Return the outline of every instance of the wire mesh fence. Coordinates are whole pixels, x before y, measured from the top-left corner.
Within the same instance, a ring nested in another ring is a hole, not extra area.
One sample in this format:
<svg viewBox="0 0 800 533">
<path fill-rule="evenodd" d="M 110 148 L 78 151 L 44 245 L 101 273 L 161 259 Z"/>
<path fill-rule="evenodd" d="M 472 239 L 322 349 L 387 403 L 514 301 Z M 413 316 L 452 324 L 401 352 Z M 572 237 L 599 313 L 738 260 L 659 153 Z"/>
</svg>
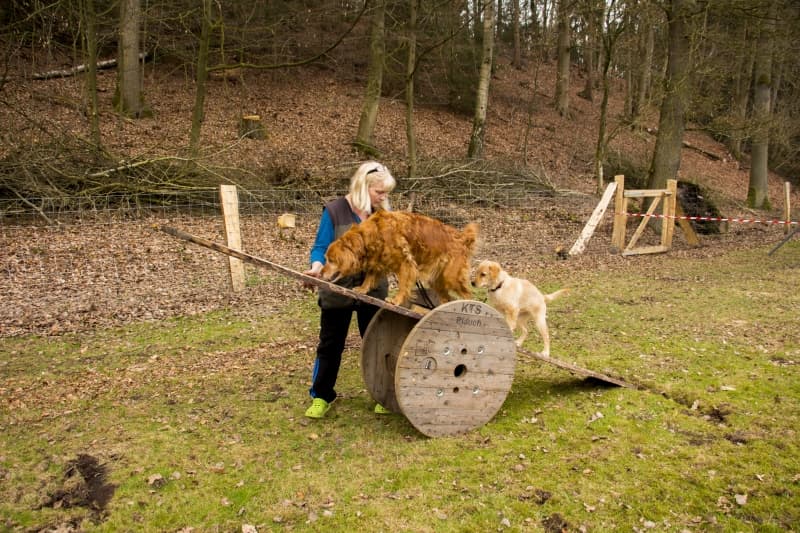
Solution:
<svg viewBox="0 0 800 533">
<path fill-rule="evenodd" d="M 3 251 L 0 261 L 0 284 L 4 304 L 0 308 L 0 337 L 30 333 L 56 334 L 225 309 L 250 313 L 271 313 L 279 309 L 288 299 L 310 297 L 293 278 L 247 265 L 245 290 L 235 294 L 230 288 L 227 256 L 176 239 L 157 229 L 163 224 L 222 244 L 226 243 L 218 190 L 203 192 L 92 197 L 75 199 L 43 198 L 0 203 L 0 245 Z M 480 223 L 482 242 L 475 259 L 490 258 L 500 261 L 510 271 L 524 276 L 556 261 L 556 248 L 570 249 L 597 205 L 596 196 L 536 191 L 474 190 L 450 193 L 441 190 L 403 191 L 392 195 L 394 209 L 412 209 L 458 227 L 472 221 Z M 298 271 L 305 271 L 324 202 L 337 196 L 337 191 L 239 191 L 242 243 L 245 252 Z M 597 259 L 608 257 L 613 218 L 606 214 L 582 255 Z M 277 222 L 278 215 L 288 212 L 296 215 L 296 228 L 280 229 Z"/>
<path fill-rule="evenodd" d="M 194 188 L 186 191 L 157 191 L 138 194 L 125 193 L 9 199 L 0 200 L 0 219 L 4 225 L 29 225 L 72 224 L 98 220 L 116 220 L 176 214 L 192 214 L 198 216 L 217 216 L 220 211 L 219 190 L 215 188 L 201 189 Z M 405 208 L 410 204 L 428 206 L 456 204 L 513 208 L 524 208 L 542 200 L 566 195 L 546 190 L 525 190 L 500 184 L 493 186 L 476 186 L 468 184 L 455 190 L 438 187 L 426 187 L 421 190 L 407 190 L 391 195 L 395 208 Z M 243 215 L 282 212 L 304 213 L 317 210 L 327 201 L 341 194 L 340 190 L 286 189 L 252 190 L 239 188 L 239 210 Z"/>
</svg>

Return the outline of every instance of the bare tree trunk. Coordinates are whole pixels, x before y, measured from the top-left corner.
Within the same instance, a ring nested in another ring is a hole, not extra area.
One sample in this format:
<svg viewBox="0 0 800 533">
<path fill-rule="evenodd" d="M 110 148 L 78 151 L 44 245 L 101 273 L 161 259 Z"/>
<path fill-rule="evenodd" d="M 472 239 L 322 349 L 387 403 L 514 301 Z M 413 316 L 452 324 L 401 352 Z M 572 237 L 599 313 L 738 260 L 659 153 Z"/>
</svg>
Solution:
<svg viewBox="0 0 800 533">
<path fill-rule="evenodd" d="M 648 189 L 662 189 L 666 187 L 667 180 L 676 178 L 681 160 L 681 152 L 684 129 L 684 112 L 689 85 L 689 58 L 688 5 L 692 0 L 671 0 L 666 4 L 668 23 L 668 51 L 667 70 L 664 82 L 664 95 L 661 105 L 658 133 L 649 174 Z"/>
<path fill-rule="evenodd" d="M 770 114 L 773 116 L 776 110 L 775 107 L 778 101 L 778 90 L 781 86 L 785 63 L 782 61 L 777 62 L 773 60 L 773 68 L 772 85 L 770 101 Z"/>
<path fill-rule="evenodd" d="M 416 57 L 416 40 L 417 4 L 418 0 L 409 0 L 408 43 L 406 70 L 405 94 L 406 98 L 406 132 L 408 148 L 408 178 L 412 178 L 416 177 L 417 171 L 417 148 L 414 121 L 414 81 Z"/>
<path fill-rule="evenodd" d="M 472 131 L 467 156 L 471 159 L 479 159 L 483 157 L 486 118 L 487 114 L 489 88 L 490 84 L 494 45 L 493 30 L 494 23 L 493 0 L 486 0 L 483 15 L 484 19 L 483 30 L 482 58 L 480 70 L 479 85 L 477 91 L 476 104 Z"/>
<path fill-rule="evenodd" d="M 570 50 L 571 42 L 569 22 L 569 4 L 570 0 L 559 0 L 558 7 L 557 32 L 557 77 L 555 89 L 555 108 L 562 117 L 568 115 L 569 111 L 570 65 Z"/>
<path fill-rule="evenodd" d="M 636 122 L 640 117 L 650 89 L 652 65 L 654 56 L 655 36 L 655 21 L 650 9 L 644 10 L 644 16 L 641 20 L 641 24 L 645 26 L 644 31 L 640 38 L 639 56 L 642 60 L 638 68 L 638 74 L 633 95 L 630 115 L 632 122 Z"/>
<path fill-rule="evenodd" d="M 754 89 L 753 112 L 754 131 L 752 135 L 751 163 L 747 201 L 748 206 L 760 209 L 767 209 L 771 207 L 768 195 L 768 167 L 769 131 L 771 119 L 770 108 L 770 101 L 772 86 L 772 59 L 773 37 L 775 28 L 776 2 L 772 0 L 769 7 L 769 12 L 764 20 L 759 36 L 754 69 L 755 85 Z"/>
<path fill-rule="evenodd" d="M 385 55 L 385 0 L 378 0 L 375 6 L 371 26 L 369 70 L 365 96 L 360 117 L 355 143 L 357 149 L 369 155 L 375 155 L 376 150 L 373 145 L 373 138 L 380 101 Z"/>
<path fill-rule="evenodd" d="M 744 53 L 740 54 L 740 61 L 736 70 L 736 77 L 734 81 L 732 100 L 732 112 L 734 119 L 734 125 L 730 135 L 728 144 L 732 154 L 738 161 L 742 159 L 742 144 L 745 137 L 748 104 L 750 99 L 750 89 L 753 78 L 753 73 L 755 58 L 756 40 L 751 38 L 747 22 L 744 18 L 742 27 L 741 46 Z"/>
<path fill-rule="evenodd" d="M 624 60 L 625 64 L 624 79 L 625 95 L 624 93 L 623 114 L 626 117 L 633 117 L 633 95 L 636 90 L 633 72 L 635 68 L 634 53 L 631 47 L 626 47 Z"/>
<path fill-rule="evenodd" d="M 132 118 L 139 118 L 152 115 L 150 111 L 145 104 L 142 88 L 142 67 L 139 61 L 140 54 L 141 0 L 120 0 L 120 30 L 117 86 L 115 97 L 115 106 L 118 111 Z"/>
<path fill-rule="evenodd" d="M 595 173 L 597 181 L 597 185 L 596 190 L 598 194 L 602 194 L 604 183 L 604 174 L 603 165 L 605 161 L 608 143 L 606 138 L 607 120 L 607 114 L 609 94 L 609 88 L 608 69 L 610 62 L 608 57 L 604 60 L 604 64 L 601 81 L 602 85 L 602 94 L 598 132 L 598 139 L 595 154 Z"/>
<path fill-rule="evenodd" d="M 542 50 L 542 60 L 549 63 L 550 59 L 550 45 L 549 38 L 550 40 L 549 19 L 549 12 L 553 5 L 547 0 L 543 0 L 542 5 L 542 27 L 541 41 L 543 45 Z M 552 0 L 554 3 L 556 0 Z"/>
<path fill-rule="evenodd" d="M 481 14 L 481 5 L 484 0 L 472 0 L 473 17 L 473 27 L 474 39 L 477 43 L 479 41 L 482 31 L 481 26 L 477 25 L 482 21 Z"/>
<path fill-rule="evenodd" d="M 597 193 L 602 194 L 604 186 L 604 176 L 603 165 L 605 161 L 609 144 L 614 135 L 614 129 L 611 134 L 606 135 L 608 119 L 608 105 L 611 85 L 609 72 L 615 53 L 616 43 L 627 27 L 624 23 L 610 21 L 612 17 L 602 12 L 606 7 L 601 7 L 598 19 L 601 23 L 605 19 L 606 30 L 602 35 L 603 61 L 601 74 L 602 88 L 602 96 L 600 108 L 600 117 L 598 131 L 598 139 L 595 154 L 595 169 L 597 180 Z M 611 0 L 608 7 L 610 14 L 615 8 L 615 1 Z"/>
<path fill-rule="evenodd" d="M 86 83 L 86 94 L 89 103 L 88 108 L 90 127 L 90 133 L 92 142 L 96 147 L 101 147 L 101 136 L 99 124 L 99 112 L 97 86 L 97 19 L 94 4 L 94 0 L 84 0 L 82 13 L 83 19 L 85 51 L 87 68 Z"/>
<path fill-rule="evenodd" d="M 522 68 L 521 51 L 520 24 L 520 7 L 519 0 L 512 0 L 513 48 L 513 53 L 512 66 L 518 69 Z"/>
<path fill-rule="evenodd" d="M 586 76 L 586 81 L 584 89 L 578 94 L 589 101 L 593 101 L 593 91 L 595 83 L 595 61 L 596 51 L 598 47 L 598 7 L 595 0 L 586 0 L 586 44 L 584 52 Z M 603 18 L 601 13 L 600 18 Z"/>
<path fill-rule="evenodd" d="M 495 9 L 495 17 L 496 35 L 498 39 L 502 40 L 503 12 L 503 0 L 498 0 Z"/>
<path fill-rule="evenodd" d="M 199 152 L 199 144 L 201 128 L 204 117 L 204 102 L 206 94 L 206 85 L 208 74 L 208 60 L 211 35 L 211 0 L 203 0 L 203 11 L 202 15 L 200 43 L 198 54 L 196 69 L 196 87 L 195 102 L 192 115 L 189 146 L 190 153 L 193 158 L 197 156 Z"/>
</svg>

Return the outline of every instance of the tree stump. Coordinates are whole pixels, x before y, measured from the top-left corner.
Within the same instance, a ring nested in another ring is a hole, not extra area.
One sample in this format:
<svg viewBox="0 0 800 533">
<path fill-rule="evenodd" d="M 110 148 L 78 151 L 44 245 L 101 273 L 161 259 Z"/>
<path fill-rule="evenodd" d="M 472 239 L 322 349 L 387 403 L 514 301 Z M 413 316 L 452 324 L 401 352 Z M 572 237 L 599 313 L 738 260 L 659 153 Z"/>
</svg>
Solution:
<svg viewBox="0 0 800 533">
<path fill-rule="evenodd" d="M 239 124 L 239 138 L 247 138 L 261 140 L 265 139 L 265 129 L 259 115 L 246 115 L 241 117 Z"/>
</svg>

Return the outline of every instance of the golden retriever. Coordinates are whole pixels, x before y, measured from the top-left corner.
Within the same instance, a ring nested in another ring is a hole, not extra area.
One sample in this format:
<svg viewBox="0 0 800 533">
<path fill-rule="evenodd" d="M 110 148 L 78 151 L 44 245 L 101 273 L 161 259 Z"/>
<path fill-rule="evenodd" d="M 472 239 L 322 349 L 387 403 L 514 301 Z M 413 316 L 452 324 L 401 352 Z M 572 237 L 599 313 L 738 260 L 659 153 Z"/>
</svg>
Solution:
<svg viewBox="0 0 800 533">
<path fill-rule="evenodd" d="M 382 277 L 392 273 L 397 276 L 398 290 L 394 296 L 386 299 L 390 304 L 403 305 L 409 300 L 413 286 L 417 280 L 427 281 L 442 303 L 452 301 L 451 293 L 463 299 L 471 298 L 469 271 L 471 258 L 475 250 L 479 229 L 476 223 L 467 224 L 462 232 L 438 220 L 417 213 L 380 210 L 359 224 L 353 226 L 330 245 L 326 253 L 326 262 L 321 273 L 323 278 L 328 280 L 361 272 L 365 273 L 364 283 L 354 290 L 365 293 L 372 289 Z"/>
<path fill-rule="evenodd" d="M 528 334 L 526 323 L 532 318 L 543 340 L 544 347 L 541 353 L 545 356 L 549 356 L 550 350 L 550 342 L 549 333 L 546 321 L 546 305 L 569 290 L 564 289 L 545 295 L 528 280 L 510 276 L 497 262 L 487 260 L 481 262 L 477 268 L 472 282 L 473 286 L 487 288 L 489 303 L 504 315 L 512 333 L 518 325 L 522 333 L 516 340 L 517 346 L 522 346 Z"/>
</svg>

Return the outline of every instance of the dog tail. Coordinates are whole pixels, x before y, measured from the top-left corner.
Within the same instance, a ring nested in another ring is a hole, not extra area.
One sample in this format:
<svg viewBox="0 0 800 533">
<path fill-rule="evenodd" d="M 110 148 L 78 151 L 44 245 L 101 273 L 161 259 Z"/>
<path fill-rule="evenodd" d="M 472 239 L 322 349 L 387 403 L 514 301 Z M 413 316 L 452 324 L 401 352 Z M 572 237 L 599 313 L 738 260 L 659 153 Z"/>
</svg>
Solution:
<svg viewBox="0 0 800 533">
<path fill-rule="evenodd" d="M 565 288 L 556 291 L 552 293 L 543 296 L 545 300 L 548 304 L 549 303 L 556 299 L 564 294 L 568 293 L 570 290 L 569 288 Z"/>
<path fill-rule="evenodd" d="M 478 243 L 479 237 L 479 225 L 476 223 L 468 223 L 464 228 L 461 234 L 461 238 L 464 244 L 471 254 L 474 253 Z"/>
</svg>

